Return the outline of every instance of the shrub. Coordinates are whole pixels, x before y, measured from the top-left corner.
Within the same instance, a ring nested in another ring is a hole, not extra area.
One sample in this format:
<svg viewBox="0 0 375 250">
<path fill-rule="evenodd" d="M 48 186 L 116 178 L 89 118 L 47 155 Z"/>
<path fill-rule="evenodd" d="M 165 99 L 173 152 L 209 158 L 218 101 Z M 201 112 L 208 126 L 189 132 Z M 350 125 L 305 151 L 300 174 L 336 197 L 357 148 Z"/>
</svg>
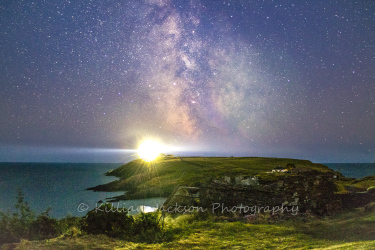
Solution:
<svg viewBox="0 0 375 250">
<path fill-rule="evenodd" d="M 12 214 L 10 212 L 6 213 L 0 212 L 0 244 L 19 242 L 23 239 L 34 240 L 38 240 L 55 237 L 59 235 L 61 230 L 60 229 L 58 221 L 49 217 L 49 209 L 42 213 L 34 220 L 34 213 L 30 208 L 27 202 L 25 202 L 24 195 L 20 189 L 17 196 L 17 202 L 15 206 L 16 212 Z"/>
<path fill-rule="evenodd" d="M 15 242 L 19 242 L 19 238 L 15 236 L 13 228 L 10 226 L 12 225 L 11 222 L 12 219 L 9 213 L 6 213 L 0 212 L 0 246 L 3 244 Z"/>
<path fill-rule="evenodd" d="M 100 206 L 93 210 L 88 212 L 85 218 L 81 229 L 88 233 L 95 234 L 105 234 L 111 237 L 117 237 L 132 234 L 133 230 L 133 225 L 134 221 L 133 217 L 127 215 L 128 211 L 124 208 L 116 208 L 107 203 Z"/>
<path fill-rule="evenodd" d="M 136 236 L 136 240 L 140 242 L 153 243 L 171 240 L 173 237 L 173 230 L 164 228 L 162 222 L 162 217 L 159 217 L 160 212 L 155 212 L 151 213 L 142 213 L 136 217 L 135 222 L 134 228 L 134 232 Z"/>
<path fill-rule="evenodd" d="M 293 163 L 288 163 L 286 166 L 287 169 L 292 169 L 296 168 L 295 164 Z"/>
<path fill-rule="evenodd" d="M 84 223 L 84 218 L 78 217 L 74 217 L 70 215 L 60 220 L 59 221 L 59 226 L 61 231 L 64 236 L 68 236 L 70 237 L 79 235 L 83 232 L 81 232 L 83 221 Z"/>
<path fill-rule="evenodd" d="M 38 216 L 37 219 L 30 224 L 30 238 L 38 240 L 57 237 L 60 233 L 60 231 L 59 224 L 57 220 L 49 217 L 49 214 L 50 208 L 43 213 Z"/>
<path fill-rule="evenodd" d="M 136 218 L 134 228 L 134 233 L 136 234 L 140 234 L 145 232 L 148 230 L 154 231 L 157 232 L 162 230 L 161 224 L 159 224 L 159 219 L 157 211 L 152 213 L 142 213 Z"/>
<path fill-rule="evenodd" d="M 24 239 L 29 238 L 30 234 L 29 230 L 31 225 L 34 220 L 34 214 L 30 208 L 28 204 L 24 199 L 24 195 L 20 189 L 17 196 L 17 202 L 15 206 L 16 212 L 12 214 L 0 212 L 0 244 L 8 243 L 17 242 L 24 238 Z"/>
</svg>

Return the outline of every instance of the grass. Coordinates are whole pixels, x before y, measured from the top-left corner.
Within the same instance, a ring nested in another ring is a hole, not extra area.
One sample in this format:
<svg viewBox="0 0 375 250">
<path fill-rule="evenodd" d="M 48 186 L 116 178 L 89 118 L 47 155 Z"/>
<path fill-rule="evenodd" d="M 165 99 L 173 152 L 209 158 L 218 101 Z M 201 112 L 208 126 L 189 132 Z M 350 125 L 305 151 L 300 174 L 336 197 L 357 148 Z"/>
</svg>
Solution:
<svg viewBox="0 0 375 250">
<path fill-rule="evenodd" d="M 84 236 L 66 237 L 62 236 L 57 238 L 47 240 L 39 241 L 31 241 L 23 240 L 18 244 L 11 244 L 16 247 L 15 249 L 67 249 L 111 249 L 120 248 L 128 245 L 132 245 L 132 243 L 127 242 L 116 239 L 110 238 L 106 236 L 102 235 L 95 235 L 97 236 L 89 235 L 82 235 Z"/>
<path fill-rule="evenodd" d="M 341 179 L 343 180 L 338 180 L 336 183 L 336 184 L 338 188 L 338 193 L 348 193 L 347 189 L 351 190 L 362 191 L 366 190 L 370 187 L 375 187 L 375 175 L 371 176 L 368 176 L 360 179 L 346 178 Z"/>
<path fill-rule="evenodd" d="M 41 241 L 23 241 L 19 244 L 15 245 L 16 249 L 375 249 L 375 211 L 367 212 L 362 208 L 330 217 L 322 218 L 310 218 L 306 223 L 297 217 L 293 220 L 282 222 L 278 224 L 271 224 L 265 221 L 252 223 L 219 221 L 215 222 L 212 217 L 205 220 L 199 220 L 195 215 L 182 215 L 175 217 L 167 217 L 165 221 L 167 226 L 173 233 L 175 237 L 172 241 L 154 244 L 148 244 L 114 239 L 101 235 L 94 236 L 90 235 L 82 235 L 70 237 L 60 237 L 53 239 Z"/>
<path fill-rule="evenodd" d="M 187 227 L 191 230 L 188 234 L 173 242 L 164 244 L 165 247 L 180 248 L 215 249 L 263 249 L 267 248 L 276 249 L 308 249 L 332 247 L 343 247 L 347 249 L 349 246 L 366 247 L 363 249 L 370 249 L 375 246 L 375 230 L 374 213 L 367 214 L 362 210 L 357 211 L 335 216 L 331 218 L 313 219 L 306 223 L 298 220 L 294 221 L 284 222 L 280 224 L 251 224 L 239 222 L 219 222 L 215 223 L 203 222 L 196 222 Z"/>
<path fill-rule="evenodd" d="M 294 163 L 297 168 L 318 170 L 324 172 L 332 170 L 321 164 L 316 164 L 306 160 L 301 160 L 282 158 L 239 157 L 171 157 L 169 158 L 160 158 L 152 163 L 147 164 L 140 160 L 136 160 L 129 163 L 107 173 L 107 175 L 116 176 L 120 178 L 120 180 L 96 187 L 91 189 L 99 191 L 127 191 L 125 199 L 138 199 L 156 197 L 168 197 L 176 185 L 191 186 L 197 186 L 208 181 L 213 178 L 221 178 L 225 176 L 248 175 L 252 176 L 257 175 L 262 178 L 272 180 L 277 178 L 278 174 L 265 174 L 278 166 L 286 167 L 287 163 Z"/>
<path fill-rule="evenodd" d="M 372 186 L 375 186 L 375 175 L 371 176 L 368 176 L 360 179 L 354 180 L 353 179 L 352 185 L 353 185 L 358 188 L 364 188 L 366 189 Z"/>
</svg>

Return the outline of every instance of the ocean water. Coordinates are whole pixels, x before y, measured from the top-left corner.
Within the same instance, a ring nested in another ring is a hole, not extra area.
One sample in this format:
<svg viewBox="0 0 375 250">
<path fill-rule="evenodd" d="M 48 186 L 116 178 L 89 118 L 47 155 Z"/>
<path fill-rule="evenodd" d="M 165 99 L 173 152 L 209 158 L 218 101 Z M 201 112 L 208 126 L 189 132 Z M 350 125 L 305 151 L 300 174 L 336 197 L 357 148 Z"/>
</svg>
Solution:
<svg viewBox="0 0 375 250">
<path fill-rule="evenodd" d="M 336 171 L 338 171 L 342 173 L 345 177 L 358 178 L 362 178 L 366 176 L 375 175 L 375 163 L 323 163 L 323 164 Z"/>
<path fill-rule="evenodd" d="M 83 216 L 89 211 L 100 205 L 99 201 L 106 202 L 106 198 L 112 197 L 123 194 L 125 192 L 95 192 L 84 189 L 98 185 L 107 183 L 116 180 L 116 177 L 107 176 L 103 175 L 110 170 L 115 169 L 123 164 L 83 163 L 0 163 L 0 212 L 14 211 L 14 206 L 16 203 L 16 198 L 19 188 L 24 193 L 26 202 L 28 202 L 32 210 L 39 214 L 51 206 L 50 216 L 54 218 L 63 218 L 69 214 L 75 216 Z M 127 201 L 121 201 L 119 205 L 127 208 L 131 206 L 135 208 L 141 205 L 154 207 L 159 206 L 165 201 L 165 198 L 148 199 Z M 113 205 L 117 206 L 117 203 Z"/>
</svg>

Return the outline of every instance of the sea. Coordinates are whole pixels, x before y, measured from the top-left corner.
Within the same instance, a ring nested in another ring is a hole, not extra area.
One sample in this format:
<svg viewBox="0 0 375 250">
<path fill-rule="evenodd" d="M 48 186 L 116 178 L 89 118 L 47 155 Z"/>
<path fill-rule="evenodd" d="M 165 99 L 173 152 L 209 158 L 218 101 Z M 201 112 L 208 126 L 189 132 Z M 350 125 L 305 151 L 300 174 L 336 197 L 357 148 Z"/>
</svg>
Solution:
<svg viewBox="0 0 375 250">
<path fill-rule="evenodd" d="M 345 176 L 345 177 L 356 178 L 361 178 L 372 175 L 375 175 L 375 163 L 323 163 L 323 165 L 325 165 L 334 170 L 339 172 Z"/>
<path fill-rule="evenodd" d="M 101 204 L 109 201 L 108 198 L 124 194 L 124 192 L 96 192 L 85 189 L 102 184 L 106 184 L 119 178 L 111 176 L 105 176 L 105 173 L 119 167 L 124 164 L 106 163 L 25 163 L 27 162 L 17 163 L 13 162 L 11 163 L 0 163 L 0 211 L 5 212 L 15 212 L 15 206 L 19 189 L 24 194 L 24 198 L 36 215 L 40 214 L 50 208 L 49 217 L 60 219 L 69 216 L 74 216 L 81 217 L 86 215 L 88 211 L 96 209 L 101 209 Z M 166 199 L 164 196 L 157 198 L 122 201 L 111 204 L 117 207 L 124 207 L 130 210 L 132 215 L 140 212 L 140 208 L 154 208 L 162 205 Z"/>
<path fill-rule="evenodd" d="M 100 202 L 106 203 L 108 198 L 124 194 L 124 192 L 96 192 L 85 189 L 107 183 L 118 179 L 111 176 L 105 176 L 105 173 L 122 165 L 114 163 L 23 163 L 0 163 L 0 211 L 7 212 L 15 212 L 16 197 L 20 189 L 24 195 L 25 200 L 36 214 L 40 214 L 50 208 L 49 215 L 53 218 L 61 219 L 69 215 L 81 217 L 86 215 L 88 211 L 100 208 Z M 371 175 L 375 175 L 375 163 L 322 163 L 336 171 L 340 171 L 345 177 L 360 178 Z M 153 208 L 161 206 L 167 197 L 160 197 L 158 198 L 133 200 L 121 201 L 111 205 L 128 208 L 132 214 L 139 212 L 141 207 L 146 208 Z"/>
</svg>

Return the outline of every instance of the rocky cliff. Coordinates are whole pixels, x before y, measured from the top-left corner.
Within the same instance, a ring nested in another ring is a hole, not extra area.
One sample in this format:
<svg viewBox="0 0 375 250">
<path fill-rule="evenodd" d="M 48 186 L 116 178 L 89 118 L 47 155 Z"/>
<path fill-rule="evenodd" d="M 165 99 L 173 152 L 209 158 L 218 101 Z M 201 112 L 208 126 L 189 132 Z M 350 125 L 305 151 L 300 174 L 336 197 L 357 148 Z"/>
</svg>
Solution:
<svg viewBox="0 0 375 250">
<path fill-rule="evenodd" d="M 322 214 L 329 213 L 340 207 L 340 201 L 335 194 L 336 187 L 334 183 L 334 174 L 330 172 L 321 172 L 314 170 L 291 174 L 293 173 L 278 174 L 276 177 L 268 178 L 264 178 L 256 176 L 225 176 L 213 179 L 197 187 L 191 187 L 181 186 L 176 189 L 164 204 L 164 208 L 177 205 L 189 207 L 194 206 L 212 210 L 218 203 L 222 207 L 230 208 L 243 206 L 250 207 L 256 206 L 259 207 L 298 207 L 298 212 L 309 212 L 317 214 Z M 217 213 L 224 210 L 216 210 Z M 275 175 L 271 173 L 268 175 Z"/>
</svg>

